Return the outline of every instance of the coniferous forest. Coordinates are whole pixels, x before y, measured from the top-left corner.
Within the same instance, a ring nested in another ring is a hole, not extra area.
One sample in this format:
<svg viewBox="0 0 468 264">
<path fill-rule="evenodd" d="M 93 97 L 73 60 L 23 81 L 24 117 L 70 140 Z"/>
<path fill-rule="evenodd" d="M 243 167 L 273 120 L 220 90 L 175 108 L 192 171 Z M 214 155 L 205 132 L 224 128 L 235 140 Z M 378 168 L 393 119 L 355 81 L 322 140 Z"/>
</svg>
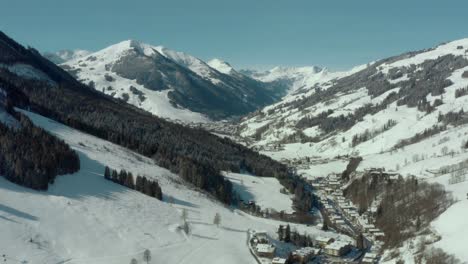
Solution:
<svg viewBox="0 0 468 264">
<path fill-rule="evenodd" d="M 0 174 L 4 175 L 8 180 L 26 187 L 38 190 L 47 190 L 49 183 L 53 183 L 56 176 L 58 175 L 76 172 L 80 169 L 80 164 L 78 156 L 67 144 L 48 133 L 42 129 L 35 126 L 32 123 L 26 116 L 16 113 L 15 115 L 18 119 L 20 124 L 19 128 L 10 127 L 0 122 Z"/>
<path fill-rule="evenodd" d="M 127 172 L 126 170 L 122 170 L 119 172 L 106 166 L 104 173 L 104 178 L 111 181 L 121 185 L 137 191 L 158 199 L 158 200 L 162 200 L 163 198 L 162 190 L 160 186 L 157 181 L 150 180 L 143 176 L 137 175 L 136 180 L 131 172 Z"/>
</svg>

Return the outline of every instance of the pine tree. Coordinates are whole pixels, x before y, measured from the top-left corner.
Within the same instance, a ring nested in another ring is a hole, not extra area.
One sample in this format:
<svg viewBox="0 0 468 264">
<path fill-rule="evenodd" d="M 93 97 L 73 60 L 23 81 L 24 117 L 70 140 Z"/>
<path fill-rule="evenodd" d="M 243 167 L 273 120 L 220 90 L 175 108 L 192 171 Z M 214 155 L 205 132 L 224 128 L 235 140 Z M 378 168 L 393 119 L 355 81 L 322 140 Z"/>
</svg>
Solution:
<svg viewBox="0 0 468 264">
<path fill-rule="evenodd" d="M 112 181 L 117 183 L 118 181 L 118 174 L 116 170 L 112 170 Z"/>
<path fill-rule="evenodd" d="M 286 227 L 284 238 L 285 243 L 286 242 L 290 242 L 291 240 L 291 231 L 289 223 Z"/>
<path fill-rule="evenodd" d="M 279 241 L 283 241 L 284 240 L 283 231 L 283 227 L 284 226 L 280 225 L 277 232 L 278 234 L 278 239 Z"/>
<path fill-rule="evenodd" d="M 131 189 L 134 189 L 135 187 L 134 182 L 133 175 L 129 172 L 126 176 L 124 185 L 127 187 Z"/>
<path fill-rule="evenodd" d="M 365 249 L 365 242 L 364 238 L 365 239 L 362 233 L 360 233 L 357 239 L 356 243 L 356 247 L 361 250 Z"/>
<path fill-rule="evenodd" d="M 111 177 L 110 168 L 107 166 L 106 165 L 104 175 L 105 179 L 110 180 Z"/>
<path fill-rule="evenodd" d="M 328 226 L 327 221 L 324 221 L 322 228 L 323 231 L 328 231 L 329 230 Z"/>
</svg>

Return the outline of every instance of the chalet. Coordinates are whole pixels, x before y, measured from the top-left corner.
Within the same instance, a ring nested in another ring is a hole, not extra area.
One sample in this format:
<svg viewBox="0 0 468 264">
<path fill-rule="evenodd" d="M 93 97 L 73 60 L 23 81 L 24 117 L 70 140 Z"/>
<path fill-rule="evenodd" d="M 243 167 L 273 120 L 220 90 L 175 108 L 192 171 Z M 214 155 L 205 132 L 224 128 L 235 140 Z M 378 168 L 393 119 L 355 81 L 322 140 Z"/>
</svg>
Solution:
<svg viewBox="0 0 468 264">
<path fill-rule="evenodd" d="M 259 257 L 272 258 L 274 257 L 275 252 L 275 248 L 273 245 L 265 243 L 260 243 L 255 246 L 256 252 Z"/>
<path fill-rule="evenodd" d="M 333 238 L 330 238 L 318 236 L 319 237 L 316 237 L 315 241 L 319 246 L 320 247 L 322 248 L 335 241 Z"/>
<path fill-rule="evenodd" d="M 274 264 L 285 264 L 287 260 L 284 258 L 276 257 L 274 258 L 273 258 L 271 263 Z"/>
<path fill-rule="evenodd" d="M 292 253 L 293 260 L 294 260 L 300 263 L 306 263 L 312 258 L 320 253 L 320 250 L 315 248 L 309 247 L 303 247 L 305 248 L 301 248 L 294 251 Z"/>
<path fill-rule="evenodd" d="M 340 241 L 336 241 L 328 245 L 324 248 L 324 252 L 328 255 L 333 256 L 342 256 L 348 253 L 351 249 L 351 244 L 348 242 Z"/>
</svg>

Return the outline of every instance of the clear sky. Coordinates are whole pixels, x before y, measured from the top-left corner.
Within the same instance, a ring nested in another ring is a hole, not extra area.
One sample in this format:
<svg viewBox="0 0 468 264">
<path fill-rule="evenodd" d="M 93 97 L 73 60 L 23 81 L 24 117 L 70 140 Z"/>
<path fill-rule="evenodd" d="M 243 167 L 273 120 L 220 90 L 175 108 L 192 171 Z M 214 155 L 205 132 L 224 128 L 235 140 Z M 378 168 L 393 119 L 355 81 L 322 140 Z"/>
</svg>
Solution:
<svg viewBox="0 0 468 264">
<path fill-rule="evenodd" d="M 315 65 L 328 67 L 332 69 L 343 69 L 407 51 L 429 47 L 445 41 L 468 37 L 468 0 L 393 0 L 389 1 L 369 0 L 231 0 L 155 0 L 151 1 L 93 0 L 11 0 L 3 3 L 0 9 L 0 29 L 23 44 L 32 46 L 42 51 L 54 51 L 62 49 L 79 49 L 97 50 L 126 39 L 133 39 L 186 52 L 205 60 L 219 57 L 238 67 L 265 68 L 276 65 L 292 66 Z"/>
</svg>

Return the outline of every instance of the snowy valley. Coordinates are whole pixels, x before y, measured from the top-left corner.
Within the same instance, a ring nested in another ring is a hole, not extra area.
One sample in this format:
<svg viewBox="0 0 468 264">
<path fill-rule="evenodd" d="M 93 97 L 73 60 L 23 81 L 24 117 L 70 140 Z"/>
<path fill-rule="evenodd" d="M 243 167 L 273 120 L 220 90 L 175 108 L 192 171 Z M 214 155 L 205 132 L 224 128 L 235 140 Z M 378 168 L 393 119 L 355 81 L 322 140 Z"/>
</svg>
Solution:
<svg viewBox="0 0 468 264">
<path fill-rule="evenodd" d="M 5 263 L 241 263 L 466 263 L 468 256 L 465 245 L 468 227 L 464 217 L 468 211 L 468 116 L 464 107 L 468 102 L 468 39 L 453 41 L 429 49 L 407 53 L 358 66 L 348 71 L 334 72 L 318 67 L 276 67 L 268 71 L 238 70 L 219 58 L 205 62 L 188 54 L 131 40 L 121 42 L 96 52 L 79 51 L 57 53 L 53 64 L 33 49 L 26 49 L 2 33 L 0 41 L 0 130 L 5 149 L 14 151 L 19 135 L 47 138 L 42 142 L 31 142 L 30 152 L 10 154 L 0 152 L 0 259 Z M 158 183 L 162 191 L 162 200 L 137 187 L 133 177 L 116 180 L 105 176 L 106 168 L 128 172 Z M 79 163 L 73 167 L 59 157 L 64 153 L 72 157 L 75 152 Z M 50 145 L 53 158 L 35 157 Z M 41 180 L 30 179 L 31 171 L 42 175 Z"/>
</svg>

